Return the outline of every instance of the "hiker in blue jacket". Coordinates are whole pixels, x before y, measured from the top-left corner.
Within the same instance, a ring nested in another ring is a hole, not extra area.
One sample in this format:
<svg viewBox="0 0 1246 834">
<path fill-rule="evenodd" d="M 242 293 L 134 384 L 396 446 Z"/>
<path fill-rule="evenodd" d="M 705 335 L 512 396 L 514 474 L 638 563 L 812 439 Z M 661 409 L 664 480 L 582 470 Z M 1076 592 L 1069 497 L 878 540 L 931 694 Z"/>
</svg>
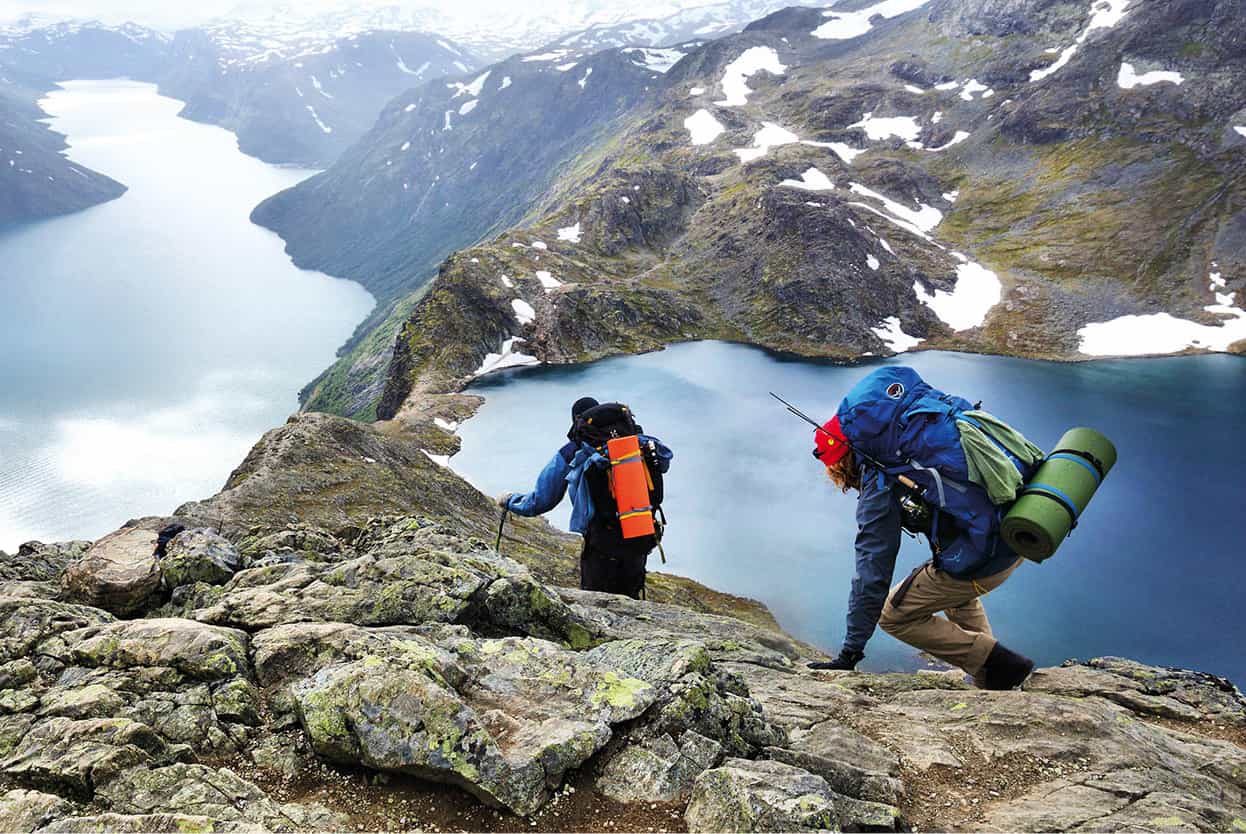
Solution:
<svg viewBox="0 0 1246 834">
<path fill-rule="evenodd" d="M 860 382 L 844 399 L 835 417 L 816 431 L 814 453 L 839 488 L 857 490 L 856 574 L 852 583 L 846 633 L 841 651 L 832 661 L 809 664 L 818 669 L 852 669 L 863 659 L 865 646 L 879 625 L 892 636 L 966 671 L 982 689 L 1009 689 L 1021 683 L 1033 669 L 1033 662 L 1003 646 L 994 637 L 980 598 L 1002 584 L 1023 561 L 999 537 L 1000 511 L 987 490 L 1018 489 L 1043 457 L 1043 452 L 1005 424 L 961 398 L 947 395 L 929 386 L 910 368 L 893 366 L 877 370 Z M 891 589 L 904 526 L 919 527 L 931 542 L 932 558 Z M 1003 464 L 984 473 L 990 455 Z M 966 450 L 986 449 L 988 457 L 971 456 Z"/>
<path fill-rule="evenodd" d="M 639 599 L 644 597 L 647 556 L 657 544 L 661 534 L 660 524 L 656 536 L 624 538 L 609 483 L 609 459 L 603 454 L 606 437 L 637 434 L 652 483 L 650 500 L 656 512 L 663 498 L 663 475 L 668 471 L 673 452 L 656 438 L 646 435 L 632 419 L 628 409 L 616 403 L 600 404 L 590 396 L 576 401 L 571 410 L 573 424 L 568 433 L 568 442 L 557 451 L 539 474 L 534 489 L 526 494 L 503 493 L 498 499 L 499 505 L 517 515 L 530 517 L 550 512 L 570 492 L 573 508 L 569 529 L 584 536 L 580 564 L 580 585 L 581 589 L 620 594 Z"/>
</svg>

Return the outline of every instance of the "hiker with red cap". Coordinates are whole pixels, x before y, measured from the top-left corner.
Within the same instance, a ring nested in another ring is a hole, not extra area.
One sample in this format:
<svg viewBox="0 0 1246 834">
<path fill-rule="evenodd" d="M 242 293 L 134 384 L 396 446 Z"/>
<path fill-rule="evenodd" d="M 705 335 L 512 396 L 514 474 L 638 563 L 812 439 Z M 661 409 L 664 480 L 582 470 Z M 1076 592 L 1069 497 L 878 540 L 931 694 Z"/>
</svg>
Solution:
<svg viewBox="0 0 1246 834">
<path fill-rule="evenodd" d="M 1002 421 L 965 400 L 933 389 L 910 368 L 891 365 L 868 374 L 843 400 L 835 416 L 815 431 L 815 455 L 834 483 L 845 492 L 857 489 L 856 575 L 852 583 L 845 640 L 833 661 L 809 664 L 816 669 L 851 670 L 863 659 L 865 647 L 877 625 L 893 636 L 968 673 L 980 688 L 1009 689 L 1021 684 L 1033 669 L 1033 661 L 1005 647 L 995 639 L 980 598 L 1001 585 L 1023 561 L 1000 537 L 1001 512 L 992 497 L 1010 485 L 1014 490 L 1029 477 L 1042 459 L 1043 452 Z M 932 558 L 891 589 L 902 529 L 923 533 L 931 543 Z"/>
</svg>

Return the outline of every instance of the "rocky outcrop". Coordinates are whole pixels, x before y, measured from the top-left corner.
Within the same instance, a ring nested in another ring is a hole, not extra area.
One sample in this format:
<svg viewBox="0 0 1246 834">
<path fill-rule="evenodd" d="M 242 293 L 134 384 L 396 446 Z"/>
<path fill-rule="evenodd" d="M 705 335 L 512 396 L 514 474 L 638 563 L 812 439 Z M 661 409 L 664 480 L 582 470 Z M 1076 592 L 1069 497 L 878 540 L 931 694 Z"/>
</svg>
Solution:
<svg viewBox="0 0 1246 834">
<path fill-rule="evenodd" d="M 1108 658 L 1037 671 L 1023 692 L 981 692 L 954 673 L 874 674 L 809 672 L 803 661 L 817 653 L 772 628 L 685 607 L 548 586 L 525 567 L 443 522 L 389 517 L 328 532 L 313 526 L 241 534 L 235 544 L 195 531 L 173 555 L 236 553 L 241 568 L 221 586 L 199 579 L 175 588 L 171 602 L 145 617 L 122 620 L 99 608 L 37 596 L 63 581 L 19 581 L 21 595 L 0 594 L 0 797 L 0 824 L 21 831 L 327 830 L 404 824 L 374 784 L 391 778 L 441 783 L 453 807 L 496 807 L 490 825 L 596 827 L 605 812 L 624 829 L 679 818 L 693 831 L 762 830 L 1232 830 L 1246 815 L 1246 698 L 1223 678 Z M 114 542 L 168 521 L 156 518 L 101 540 Z"/>
<path fill-rule="evenodd" d="M 834 793 L 824 779 L 799 768 L 777 762 L 730 759 L 722 767 L 707 771 L 697 779 L 686 814 L 689 832 L 795 831 L 901 831 L 900 813 L 893 807 L 854 800 Z"/>
<path fill-rule="evenodd" d="M 240 557 L 234 545 L 211 529 L 196 529 L 182 531 L 167 543 L 164 556 L 158 561 L 164 587 L 169 590 L 197 583 L 220 585 L 228 581 L 241 565 Z"/>
<path fill-rule="evenodd" d="M 138 528 L 126 528 L 106 536 L 91 546 L 83 556 L 68 566 L 62 580 L 66 598 L 123 616 L 138 612 L 153 603 L 161 592 L 160 568 L 155 554 L 157 536 L 154 532 Z"/>
</svg>

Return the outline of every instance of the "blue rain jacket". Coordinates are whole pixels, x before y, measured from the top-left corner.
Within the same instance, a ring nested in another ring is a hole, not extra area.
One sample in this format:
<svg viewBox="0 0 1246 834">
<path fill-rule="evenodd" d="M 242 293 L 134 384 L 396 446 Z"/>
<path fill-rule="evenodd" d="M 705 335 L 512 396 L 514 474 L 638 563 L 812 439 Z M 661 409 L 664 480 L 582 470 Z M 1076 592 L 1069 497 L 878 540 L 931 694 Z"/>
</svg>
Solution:
<svg viewBox="0 0 1246 834">
<path fill-rule="evenodd" d="M 844 649 L 862 652 L 875 630 L 891 586 L 897 557 L 901 544 L 901 514 L 898 495 L 890 483 L 867 468 L 862 471 L 862 484 L 856 510 L 858 529 L 856 540 L 856 572 L 852 582 Z"/>
<path fill-rule="evenodd" d="M 585 475 L 590 467 L 605 468 L 609 465 L 608 459 L 587 443 L 569 442 L 559 449 L 539 474 L 534 489 L 529 493 L 512 496 L 508 503 L 509 510 L 517 515 L 530 517 L 543 514 L 555 508 L 570 490 L 573 509 L 570 525 L 572 531 L 583 535 L 595 517 L 595 507 Z M 668 470 L 674 453 L 657 438 L 643 434 L 639 436 L 642 447 L 652 441 L 655 445 L 658 469 L 664 475 Z"/>
</svg>

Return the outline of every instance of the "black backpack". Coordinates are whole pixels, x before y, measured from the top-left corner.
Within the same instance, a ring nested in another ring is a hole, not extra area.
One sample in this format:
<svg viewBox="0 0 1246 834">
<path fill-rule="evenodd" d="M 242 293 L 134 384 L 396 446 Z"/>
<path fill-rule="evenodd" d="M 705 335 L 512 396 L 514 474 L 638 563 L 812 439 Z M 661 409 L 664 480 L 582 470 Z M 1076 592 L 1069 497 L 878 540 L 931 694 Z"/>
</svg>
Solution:
<svg viewBox="0 0 1246 834">
<path fill-rule="evenodd" d="M 629 407 L 622 403 L 611 402 L 600 404 L 583 412 L 577 417 L 568 433 L 568 440 L 587 443 L 607 456 L 607 442 L 613 438 L 643 434 L 643 429 L 636 421 Z M 617 517 L 617 505 L 610 489 L 608 469 L 590 469 L 587 475 L 589 488 L 595 507 L 599 508 L 592 524 L 629 546 L 643 547 L 646 552 L 654 547 L 657 538 L 650 536 L 629 540 L 623 540 Z M 652 486 L 650 492 L 655 514 L 659 513 L 664 494 L 663 479 L 657 464 L 656 453 L 652 447 L 642 443 L 641 447 Z"/>
</svg>

